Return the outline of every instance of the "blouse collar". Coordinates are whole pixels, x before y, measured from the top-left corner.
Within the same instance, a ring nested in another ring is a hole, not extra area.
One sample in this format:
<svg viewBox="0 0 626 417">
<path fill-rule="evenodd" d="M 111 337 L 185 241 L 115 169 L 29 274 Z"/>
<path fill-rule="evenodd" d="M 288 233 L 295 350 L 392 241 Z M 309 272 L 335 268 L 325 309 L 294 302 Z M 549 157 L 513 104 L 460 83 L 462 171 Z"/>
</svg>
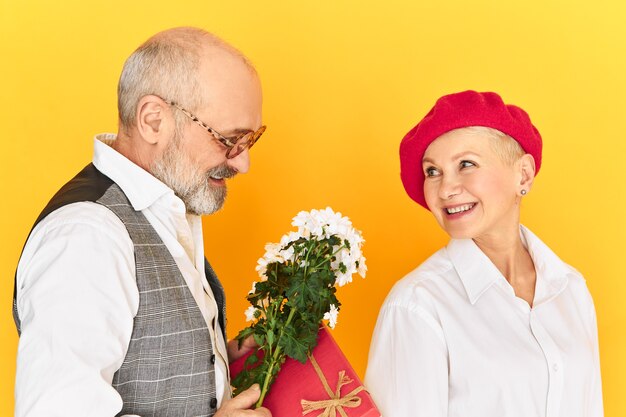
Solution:
<svg viewBox="0 0 626 417">
<path fill-rule="evenodd" d="M 462 282 L 470 302 L 474 305 L 478 300 L 492 285 L 496 284 L 505 287 L 514 294 L 510 285 L 505 278 L 491 261 L 476 244 L 472 239 L 452 239 L 446 247 L 446 251 L 454 267 Z M 565 289 L 568 280 L 567 276 L 571 271 L 570 267 L 557 257 L 540 239 L 524 226 L 520 226 L 520 235 L 535 265 L 537 276 L 534 306 L 548 301 L 556 296 Z"/>
</svg>

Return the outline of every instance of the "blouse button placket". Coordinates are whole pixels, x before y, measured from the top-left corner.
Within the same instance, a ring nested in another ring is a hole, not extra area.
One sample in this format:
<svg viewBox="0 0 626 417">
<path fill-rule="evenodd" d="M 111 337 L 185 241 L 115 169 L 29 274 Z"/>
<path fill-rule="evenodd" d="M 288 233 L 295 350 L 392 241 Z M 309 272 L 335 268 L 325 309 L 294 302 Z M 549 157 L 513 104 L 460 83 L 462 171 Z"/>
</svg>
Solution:
<svg viewBox="0 0 626 417">
<path fill-rule="evenodd" d="M 559 416 L 561 399 L 563 388 L 563 374 L 562 359 L 558 349 L 553 340 L 542 325 L 536 310 L 532 309 L 530 312 L 530 328 L 535 338 L 542 350 L 546 360 L 549 377 L 549 381 L 547 401 L 546 417 L 555 417 Z"/>
</svg>

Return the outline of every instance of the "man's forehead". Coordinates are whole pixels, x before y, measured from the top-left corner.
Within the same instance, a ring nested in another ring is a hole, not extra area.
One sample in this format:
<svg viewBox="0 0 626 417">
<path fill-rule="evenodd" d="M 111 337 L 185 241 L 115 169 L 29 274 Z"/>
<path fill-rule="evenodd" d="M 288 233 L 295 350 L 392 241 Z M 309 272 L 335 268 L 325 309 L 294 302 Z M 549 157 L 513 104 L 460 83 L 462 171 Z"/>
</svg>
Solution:
<svg viewBox="0 0 626 417">
<path fill-rule="evenodd" d="M 199 115 L 206 116 L 208 122 L 215 124 L 214 128 L 223 135 L 229 137 L 255 130 L 260 127 L 262 96 L 260 81 L 256 72 L 253 68 L 237 50 L 224 45 L 207 45 L 200 56 L 199 75 L 198 80 L 205 107 L 199 111 Z"/>
</svg>

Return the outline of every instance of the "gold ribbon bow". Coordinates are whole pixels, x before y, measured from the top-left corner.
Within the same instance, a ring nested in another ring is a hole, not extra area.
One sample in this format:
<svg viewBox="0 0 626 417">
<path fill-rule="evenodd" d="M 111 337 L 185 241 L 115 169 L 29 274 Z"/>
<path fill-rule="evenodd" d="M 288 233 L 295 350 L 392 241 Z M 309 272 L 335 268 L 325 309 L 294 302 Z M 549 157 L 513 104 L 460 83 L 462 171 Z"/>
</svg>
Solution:
<svg viewBox="0 0 626 417">
<path fill-rule="evenodd" d="M 310 360 L 330 399 L 326 400 L 315 401 L 301 400 L 301 404 L 303 412 L 302 415 L 305 415 L 313 411 L 320 410 L 325 410 L 317 417 L 337 417 L 337 410 L 342 417 L 348 417 L 342 407 L 355 408 L 361 405 L 361 399 L 356 394 L 365 389 L 361 385 L 341 398 L 341 387 L 354 381 L 346 376 L 344 370 L 340 370 L 336 391 L 332 391 L 320 367 L 312 355 L 308 355 Z"/>
</svg>

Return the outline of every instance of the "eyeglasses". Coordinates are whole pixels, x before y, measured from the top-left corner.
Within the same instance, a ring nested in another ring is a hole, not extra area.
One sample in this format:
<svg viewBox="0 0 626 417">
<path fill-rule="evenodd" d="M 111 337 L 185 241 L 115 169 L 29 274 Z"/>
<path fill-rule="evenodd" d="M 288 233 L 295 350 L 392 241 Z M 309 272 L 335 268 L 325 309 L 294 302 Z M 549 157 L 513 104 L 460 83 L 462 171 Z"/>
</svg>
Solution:
<svg viewBox="0 0 626 417">
<path fill-rule="evenodd" d="M 194 122 L 206 130 L 218 141 L 227 148 L 226 157 L 228 159 L 234 158 L 247 148 L 251 148 L 257 141 L 266 129 L 265 125 L 260 127 L 257 131 L 252 131 L 244 132 L 236 136 L 228 138 L 224 136 L 203 122 L 196 116 L 175 102 L 170 100 L 162 99 L 167 103 L 175 107 L 187 116 Z"/>
</svg>

